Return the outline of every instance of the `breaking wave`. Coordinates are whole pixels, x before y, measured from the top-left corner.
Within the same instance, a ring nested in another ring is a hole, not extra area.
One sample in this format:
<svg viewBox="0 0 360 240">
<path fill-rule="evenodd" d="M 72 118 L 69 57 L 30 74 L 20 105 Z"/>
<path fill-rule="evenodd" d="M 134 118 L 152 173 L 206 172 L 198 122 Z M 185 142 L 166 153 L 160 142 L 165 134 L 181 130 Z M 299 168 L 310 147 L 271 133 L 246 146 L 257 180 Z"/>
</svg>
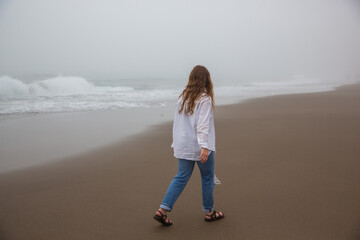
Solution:
<svg viewBox="0 0 360 240">
<path fill-rule="evenodd" d="M 119 81 L 113 86 L 108 86 L 106 82 L 98 82 L 102 85 L 97 85 L 82 77 L 70 76 L 59 76 L 27 83 L 9 76 L 0 76 L 0 114 L 14 114 L 35 113 L 58 112 L 64 112 L 107 109 L 164 107 L 168 101 L 176 101 L 182 89 L 178 87 L 158 89 L 150 88 L 143 88 L 139 89 L 129 86 L 122 86 Z M 333 89 L 335 85 L 324 84 L 320 80 L 301 76 L 295 76 L 284 81 L 270 82 L 246 82 L 230 85 L 215 87 L 216 100 L 228 98 L 235 102 L 246 99 L 272 95 L 276 95 L 292 93 L 328 91 Z M 154 79 L 149 82 L 149 86 L 158 86 L 157 81 Z M 217 104 L 222 102 L 217 100 Z"/>
</svg>

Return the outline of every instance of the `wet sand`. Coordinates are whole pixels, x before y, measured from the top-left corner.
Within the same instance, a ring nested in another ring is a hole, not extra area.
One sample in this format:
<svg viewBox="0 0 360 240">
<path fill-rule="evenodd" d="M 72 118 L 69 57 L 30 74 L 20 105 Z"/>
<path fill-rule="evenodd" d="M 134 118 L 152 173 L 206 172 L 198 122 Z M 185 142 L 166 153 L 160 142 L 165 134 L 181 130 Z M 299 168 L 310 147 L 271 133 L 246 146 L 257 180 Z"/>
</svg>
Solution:
<svg viewBox="0 0 360 240">
<path fill-rule="evenodd" d="M 190 181 L 169 215 L 174 222 L 173 226 L 167 228 L 160 225 L 151 218 L 158 207 L 170 182 L 177 171 L 177 160 L 172 156 L 171 141 L 171 123 L 159 125 L 144 133 L 135 135 L 124 141 L 71 158 L 41 166 L 0 174 L 0 240 L 81 239 L 257 239 L 312 239 L 319 240 L 360 239 L 360 84 L 342 87 L 332 92 L 284 95 L 250 100 L 243 103 L 218 107 L 215 114 L 217 142 L 216 163 L 216 174 L 223 184 L 215 186 L 215 209 L 225 211 L 226 218 L 218 222 L 204 223 L 201 207 L 201 186 L 199 172 L 195 170 Z"/>
</svg>

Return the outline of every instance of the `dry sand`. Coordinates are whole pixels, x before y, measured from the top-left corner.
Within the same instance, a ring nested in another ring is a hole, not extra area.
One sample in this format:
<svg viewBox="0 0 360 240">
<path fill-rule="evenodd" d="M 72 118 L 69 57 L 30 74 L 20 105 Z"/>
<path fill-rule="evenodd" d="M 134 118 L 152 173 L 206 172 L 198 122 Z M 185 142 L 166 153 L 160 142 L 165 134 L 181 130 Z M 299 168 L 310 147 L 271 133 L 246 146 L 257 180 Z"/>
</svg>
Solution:
<svg viewBox="0 0 360 240">
<path fill-rule="evenodd" d="M 217 141 L 216 174 L 224 184 L 215 186 L 215 209 L 224 211 L 226 218 L 218 222 L 204 223 L 201 207 L 201 186 L 199 172 L 195 171 L 190 181 L 169 215 L 174 222 L 173 226 L 167 228 L 160 225 L 152 218 L 177 170 L 177 160 L 172 156 L 171 141 L 171 123 L 156 126 L 150 131 L 132 137 L 127 141 L 59 162 L 0 175 L 0 240 L 17 240 L 134 239 L 272 239 L 277 240 L 308 239 L 321 240 L 360 239 L 360 85 L 343 86 L 332 92 L 277 96 L 251 100 L 238 104 L 218 107 L 215 114 Z"/>
</svg>

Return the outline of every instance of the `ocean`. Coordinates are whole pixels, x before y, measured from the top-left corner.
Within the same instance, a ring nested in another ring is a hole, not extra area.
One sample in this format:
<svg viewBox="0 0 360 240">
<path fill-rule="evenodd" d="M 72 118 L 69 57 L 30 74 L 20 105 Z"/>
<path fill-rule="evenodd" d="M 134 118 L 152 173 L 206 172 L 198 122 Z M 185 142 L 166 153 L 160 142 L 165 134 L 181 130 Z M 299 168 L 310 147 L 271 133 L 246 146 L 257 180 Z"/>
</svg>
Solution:
<svg viewBox="0 0 360 240">
<path fill-rule="evenodd" d="M 164 79 L 157 79 L 153 78 L 143 79 L 87 79 L 83 77 L 75 76 L 65 76 L 60 75 L 48 77 L 44 79 L 29 78 L 19 79 L 9 76 L 0 76 L 0 115 L 10 115 L 14 116 L 28 114 L 70 112 L 101 110 L 112 110 L 132 108 L 161 108 L 166 106 L 170 102 L 174 102 L 177 98 L 186 84 L 187 80 L 181 81 L 175 81 Z M 288 79 L 273 82 L 267 81 L 250 82 L 245 80 L 230 84 L 224 84 L 214 81 L 215 100 L 217 105 L 233 103 L 247 99 L 273 95 L 296 93 L 317 92 L 333 90 L 338 84 L 328 83 L 315 78 L 308 78 L 301 76 L 293 76 Z"/>
</svg>

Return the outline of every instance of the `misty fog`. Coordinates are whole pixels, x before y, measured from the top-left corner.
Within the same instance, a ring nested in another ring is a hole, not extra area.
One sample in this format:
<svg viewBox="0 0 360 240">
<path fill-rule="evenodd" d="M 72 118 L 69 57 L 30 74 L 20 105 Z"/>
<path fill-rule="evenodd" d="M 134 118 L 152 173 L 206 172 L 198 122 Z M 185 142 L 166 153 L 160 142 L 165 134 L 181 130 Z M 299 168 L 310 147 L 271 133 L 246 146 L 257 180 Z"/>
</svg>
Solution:
<svg viewBox="0 0 360 240">
<path fill-rule="evenodd" d="M 247 0 L 243 1 L 227 0 L 222 1 L 188 0 L 175 1 L 161 0 L 109 0 L 99 1 L 77 0 L 0 0 L 0 75 L 19 76 L 49 74 L 63 74 L 95 78 L 146 78 L 179 79 L 187 78 L 190 69 L 197 64 L 205 65 L 218 81 L 267 80 L 283 80 L 295 75 L 340 81 L 349 78 L 359 78 L 360 66 L 360 5 L 358 1 L 350 0 Z"/>
</svg>

